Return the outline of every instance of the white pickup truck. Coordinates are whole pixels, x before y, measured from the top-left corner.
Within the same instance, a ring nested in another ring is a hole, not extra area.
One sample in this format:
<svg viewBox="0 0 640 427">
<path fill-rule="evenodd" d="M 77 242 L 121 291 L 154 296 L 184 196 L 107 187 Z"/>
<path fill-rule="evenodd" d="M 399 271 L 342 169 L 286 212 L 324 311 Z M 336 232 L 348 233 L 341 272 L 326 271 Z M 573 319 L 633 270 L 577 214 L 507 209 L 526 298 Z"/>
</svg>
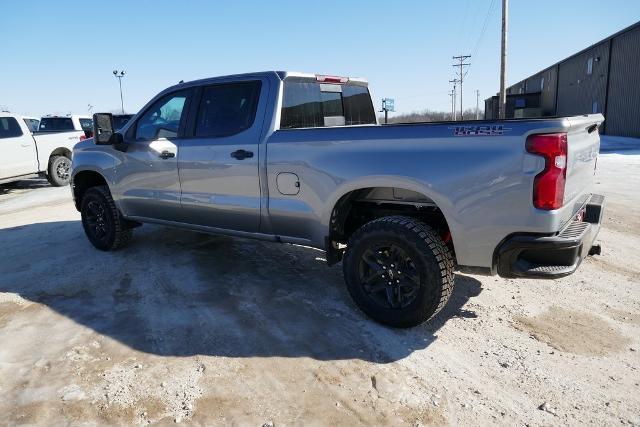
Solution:
<svg viewBox="0 0 640 427">
<path fill-rule="evenodd" d="M 3 149 L 3 154 L 0 158 L 0 184 L 41 175 L 45 175 L 52 186 L 61 186 L 69 184 L 71 165 L 71 161 L 73 146 L 88 136 L 83 129 L 92 127 L 92 119 L 79 116 L 48 116 L 41 119 L 38 126 L 35 126 L 37 119 L 0 111 L 0 143 Z"/>
</svg>

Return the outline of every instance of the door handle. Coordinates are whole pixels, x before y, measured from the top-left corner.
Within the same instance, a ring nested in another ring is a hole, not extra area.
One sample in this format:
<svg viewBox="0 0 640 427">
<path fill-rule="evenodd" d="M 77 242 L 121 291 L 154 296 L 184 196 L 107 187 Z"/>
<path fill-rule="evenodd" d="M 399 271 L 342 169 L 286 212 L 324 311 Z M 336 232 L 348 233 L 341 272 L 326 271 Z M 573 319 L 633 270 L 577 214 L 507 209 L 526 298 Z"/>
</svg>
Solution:
<svg viewBox="0 0 640 427">
<path fill-rule="evenodd" d="M 231 157 L 233 157 L 239 160 L 242 160 L 246 158 L 252 158 L 254 154 L 253 152 L 240 149 L 235 151 L 231 153 Z"/>
<path fill-rule="evenodd" d="M 173 158 L 175 157 L 175 153 L 171 152 L 164 150 L 166 151 L 161 152 L 159 156 L 160 158 L 165 159 Z"/>
</svg>

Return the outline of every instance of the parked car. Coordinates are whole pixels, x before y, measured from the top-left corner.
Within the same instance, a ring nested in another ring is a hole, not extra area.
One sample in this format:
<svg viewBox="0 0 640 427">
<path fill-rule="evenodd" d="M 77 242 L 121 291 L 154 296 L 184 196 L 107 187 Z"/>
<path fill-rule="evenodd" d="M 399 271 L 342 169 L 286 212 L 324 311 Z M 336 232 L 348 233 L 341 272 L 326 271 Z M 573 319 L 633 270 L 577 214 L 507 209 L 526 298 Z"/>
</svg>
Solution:
<svg viewBox="0 0 640 427">
<path fill-rule="evenodd" d="M 180 227 L 184 229 L 305 245 L 324 250 L 329 265 L 342 261 L 345 282 L 356 304 L 374 320 L 396 327 L 412 327 L 430 318 L 442 308 L 453 291 L 454 270 L 507 277 L 556 278 L 575 272 L 583 257 L 598 250 L 594 243 L 602 217 L 603 197 L 592 193 L 602 115 L 541 119 L 378 125 L 367 82 L 363 79 L 282 72 L 268 72 L 207 79 L 175 85 L 158 94 L 120 132 L 115 131 L 110 114 L 94 114 L 95 140 L 84 141 L 74 148 L 72 190 L 87 238 L 99 250 L 115 250 L 132 237 L 132 228 L 146 222 Z"/>
<path fill-rule="evenodd" d="M 70 178 L 71 159 L 73 146 L 84 136 L 84 131 L 60 132 L 34 132 L 33 128 L 41 128 L 38 119 L 18 115 L 2 111 L 0 115 L 0 138 L 4 154 L 0 158 L 0 183 L 4 183 L 41 175 L 45 176 L 53 186 L 68 185 Z"/>
<path fill-rule="evenodd" d="M 91 117 L 79 115 L 70 115 L 72 114 L 64 116 L 52 115 L 43 116 L 40 120 L 38 132 L 65 132 L 80 131 L 85 132 L 86 137 L 90 137 L 93 130 L 93 123 Z"/>
<path fill-rule="evenodd" d="M 115 130 L 119 130 L 123 128 L 134 115 L 132 114 L 114 114 L 112 115 L 113 119 L 113 127 Z"/>
</svg>

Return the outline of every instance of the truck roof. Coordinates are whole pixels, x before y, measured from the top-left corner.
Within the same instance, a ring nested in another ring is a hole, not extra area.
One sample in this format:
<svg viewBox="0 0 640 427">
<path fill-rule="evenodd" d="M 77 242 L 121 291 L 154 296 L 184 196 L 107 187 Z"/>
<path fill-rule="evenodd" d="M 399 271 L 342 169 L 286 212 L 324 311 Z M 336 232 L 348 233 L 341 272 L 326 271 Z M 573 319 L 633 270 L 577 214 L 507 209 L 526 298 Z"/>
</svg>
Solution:
<svg viewBox="0 0 640 427">
<path fill-rule="evenodd" d="M 271 77 L 276 76 L 278 79 L 283 80 L 290 78 L 307 79 L 315 81 L 321 81 L 317 78 L 329 77 L 348 79 L 345 83 L 347 82 L 360 85 L 368 85 L 368 81 L 366 79 L 359 77 L 339 77 L 335 75 L 319 74 L 307 73 L 292 71 L 259 71 L 261 72 L 256 72 L 218 76 L 195 80 L 186 82 L 182 82 L 165 90 L 173 89 L 182 86 L 188 86 L 205 84 L 210 82 L 213 83 L 220 80 L 239 79 L 244 79 L 252 77 Z"/>
<path fill-rule="evenodd" d="M 68 114 L 64 115 L 56 114 L 46 114 L 48 115 L 43 115 L 42 118 L 82 118 L 91 119 L 92 117 L 87 115 L 81 114 Z"/>
<path fill-rule="evenodd" d="M 7 111 L 0 111 L 0 117 L 10 117 L 26 119 L 31 119 L 40 120 L 39 118 L 35 117 L 18 114 Z"/>
</svg>

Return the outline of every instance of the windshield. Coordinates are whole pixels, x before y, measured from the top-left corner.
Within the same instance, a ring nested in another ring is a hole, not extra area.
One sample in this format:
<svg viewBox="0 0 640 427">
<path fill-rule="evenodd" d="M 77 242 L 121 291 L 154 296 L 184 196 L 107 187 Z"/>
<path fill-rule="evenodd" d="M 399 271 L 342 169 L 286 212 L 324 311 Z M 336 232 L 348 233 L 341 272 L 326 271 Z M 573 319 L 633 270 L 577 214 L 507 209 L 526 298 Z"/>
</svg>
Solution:
<svg viewBox="0 0 640 427">
<path fill-rule="evenodd" d="M 39 131 L 73 131 L 74 129 L 73 123 L 71 118 L 63 117 L 45 117 L 41 119 L 39 126 Z"/>
</svg>

